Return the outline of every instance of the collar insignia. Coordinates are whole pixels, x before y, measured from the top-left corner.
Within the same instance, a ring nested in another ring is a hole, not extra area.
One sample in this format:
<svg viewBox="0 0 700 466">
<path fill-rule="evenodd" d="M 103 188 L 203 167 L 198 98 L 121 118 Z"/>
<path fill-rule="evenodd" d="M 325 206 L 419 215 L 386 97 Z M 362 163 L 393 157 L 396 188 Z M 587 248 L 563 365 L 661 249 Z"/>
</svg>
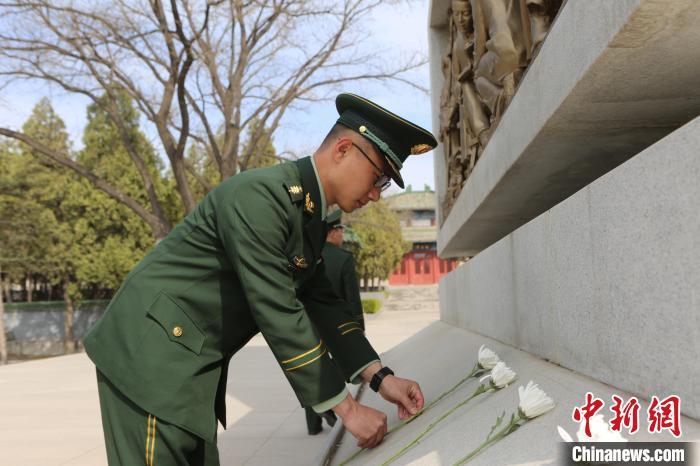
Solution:
<svg viewBox="0 0 700 466">
<path fill-rule="evenodd" d="M 293 258 L 294 266 L 299 269 L 305 269 L 309 266 L 306 260 L 303 256 L 294 256 Z"/>
<path fill-rule="evenodd" d="M 288 188 L 289 193 L 292 194 L 296 195 L 301 193 L 302 191 L 302 190 L 301 186 L 297 185 L 293 185 Z"/>
<path fill-rule="evenodd" d="M 306 192 L 305 203 L 305 211 L 310 214 L 313 214 L 315 210 L 315 205 L 313 201 L 311 200 L 310 193 Z"/>
</svg>

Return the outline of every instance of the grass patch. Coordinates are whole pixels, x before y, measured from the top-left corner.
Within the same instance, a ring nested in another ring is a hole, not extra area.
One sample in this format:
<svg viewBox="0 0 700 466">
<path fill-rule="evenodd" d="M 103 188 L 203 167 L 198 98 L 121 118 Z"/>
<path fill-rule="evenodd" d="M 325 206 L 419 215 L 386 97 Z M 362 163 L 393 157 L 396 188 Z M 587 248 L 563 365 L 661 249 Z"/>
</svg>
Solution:
<svg viewBox="0 0 700 466">
<path fill-rule="evenodd" d="M 367 314 L 374 314 L 380 311 L 382 306 L 382 302 L 378 299 L 371 298 L 369 299 L 363 299 L 362 304 L 363 312 Z"/>
</svg>

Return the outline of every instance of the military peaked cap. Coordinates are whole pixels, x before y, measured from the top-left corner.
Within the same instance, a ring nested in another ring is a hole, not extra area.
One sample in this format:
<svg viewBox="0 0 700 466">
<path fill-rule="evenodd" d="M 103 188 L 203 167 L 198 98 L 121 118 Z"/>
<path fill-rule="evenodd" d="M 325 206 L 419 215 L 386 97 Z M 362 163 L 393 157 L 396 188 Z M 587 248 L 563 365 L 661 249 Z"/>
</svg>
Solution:
<svg viewBox="0 0 700 466">
<path fill-rule="evenodd" d="M 404 182 L 400 172 L 404 162 L 409 155 L 423 154 L 437 147 L 437 142 L 433 135 L 428 131 L 400 117 L 378 105 L 362 97 L 344 92 L 336 97 L 336 107 L 340 116 L 337 122 L 357 132 L 373 143 L 378 150 L 384 157 L 387 163 L 388 173 L 400 188 L 404 188 Z"/>
</svg>

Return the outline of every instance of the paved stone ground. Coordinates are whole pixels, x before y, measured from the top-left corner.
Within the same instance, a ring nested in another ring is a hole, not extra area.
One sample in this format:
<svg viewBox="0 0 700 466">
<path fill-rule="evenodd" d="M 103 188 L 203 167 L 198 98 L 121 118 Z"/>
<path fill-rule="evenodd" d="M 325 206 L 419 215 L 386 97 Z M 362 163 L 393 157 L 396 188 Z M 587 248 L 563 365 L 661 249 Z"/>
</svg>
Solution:
<svg viewBox="0 0 700 466">
<path fill-rule="evenodd" d="M 21 363 L 0 367 L 0 464 L 28 466 L 100 466 L 106 464 L 96 388 L 94 367 L 84 353 Z M 263 339 L 259 335 L 235 356 L 230 367 L 227 399 L 229 415 L 229 429 L 219 433 L 219 445 L 222 465 L 306 465 L 315 457 L 329 431 L 327 426 L 320 435 L 311 437 L 306 432 L 304 413 Z M 367 333 L 378 352 L 383 353 L 438 320 L 437 286 L 391 287 L 391 295 L 381 312 L 367 317 Z M 382 409 L 394 409 L 386 402 Z"/>
<path fill-rule="evenodd" d="M 233 359 L 230 366 L 227 404 L 232 423 L 227 430 L 219 433 L 219 445 L 222 465 L 264 466 L 282 463 L 286 466 L 308 465 L 323 445 L 330 430 L 325 424 L 323 432 L 315 437 L 307 435 L 304 413 L 262 337 L 258 335 Z M 380 355 L 439 319 L 437 285 L 424 286 L 389 287 L 389 298 L 385 300 L 380 313 L 365 316 L 368 337 Z M 393 406 L 385 403 L 384 410 L 394 410 Z"/>
</svg>

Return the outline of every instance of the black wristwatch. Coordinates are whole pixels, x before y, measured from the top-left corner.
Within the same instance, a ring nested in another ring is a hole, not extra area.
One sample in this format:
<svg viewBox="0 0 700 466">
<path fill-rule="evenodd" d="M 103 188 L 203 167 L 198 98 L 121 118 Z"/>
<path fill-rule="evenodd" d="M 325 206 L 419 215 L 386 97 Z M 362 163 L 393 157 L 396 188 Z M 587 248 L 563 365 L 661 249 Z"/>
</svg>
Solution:
<svg viewBox="0 0 700 466">
<path fill-rule="evenodd" d="M 378 392 L 380 386 L 384 378 L 388 375 L 394 375 L 394 372 L 387 366 L 383 367 L 374 374 L 370 382 L 370 387 L 373 391 Z"/>
</svg>

